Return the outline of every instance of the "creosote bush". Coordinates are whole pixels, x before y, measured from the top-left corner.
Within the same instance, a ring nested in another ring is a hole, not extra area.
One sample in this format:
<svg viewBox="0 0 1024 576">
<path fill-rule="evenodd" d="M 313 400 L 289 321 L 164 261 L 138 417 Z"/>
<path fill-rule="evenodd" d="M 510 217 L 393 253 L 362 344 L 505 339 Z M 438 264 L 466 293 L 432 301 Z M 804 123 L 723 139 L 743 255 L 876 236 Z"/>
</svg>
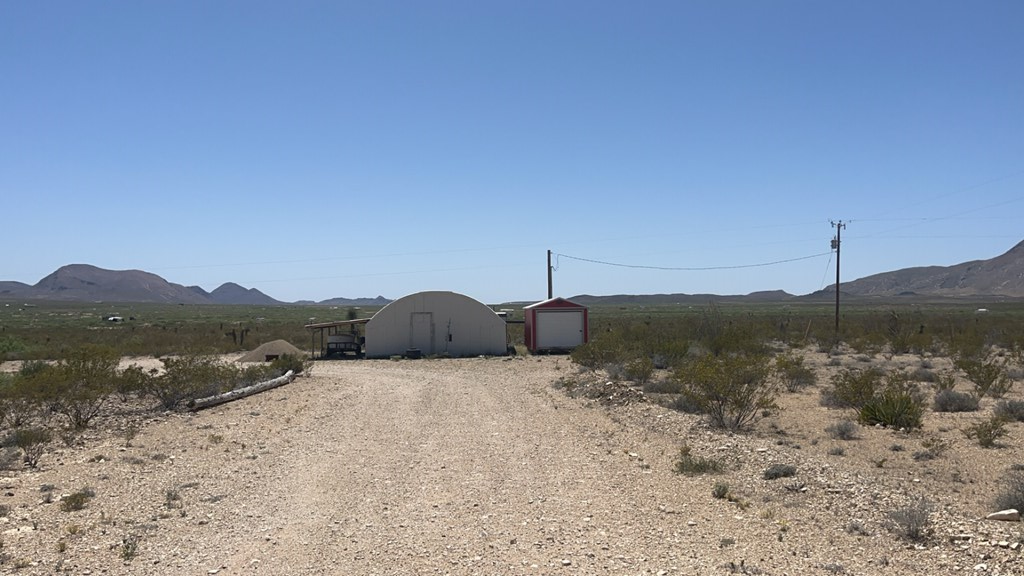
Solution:
<svg viewBox="0 0 1024 576">
<path fill-rule="evenodd" d="M 283 354 L 271 362 L 270 369 L 278 376 L 283 375 L 289 371 L 293 371 L 296 375 L 305 373 L 313 363 L 306 358 L 290 354 Z"/>
<path fill-rule="evenodd" d="M 965 436 L 970 439 L 976 439 L 980 447 L 987 448 L 995 447 L 998 439 L 1007 435 L 1006 425 L 1006 421 L 996 415 L 976 423 L 966 428 L 964 431 Z"/>
<path fill-rule="evenodd" d="M 50 431 L 44 428 L 26 428 L 15 431 L 13 435 L 13 444 L 22 450 L 24 462 L 29 466 L 33 468 L 37 467 L 39 460 L 45 452 L 46 445 L 52 440 L 52 435 Z"/>
<path fill-rule="evenodd" d="M 874 397 L 881 386 L 884 373 L 877 368 L 859 369 L 844 369 L 833 376 L 831 381 L 832 387 L 822 391 L 821 404 L 828 407 L 860 409 Z"/>
<path fill-rule="evenodd" d="M 216 394 L 229 389 L 233 383 L 234 369 L 221 364 L 215 357 L 196 354 L 189 354 L 181 356 L 161 359 L 165 368 L 164 373 L 149 380 L 148 385 L 149 394 L 159 400 L 164 409 L 170 410 L 194 400 Z"/>
<path fill-rule="evenodd" d="M 641 356 L 626 362 L 624 369 L 624 374 L 627 379 L 641 385 L 645 385 L 650 379 L 654 371 L 654 364 L 650 357 L 646 356 Z"/>
<path fill-rule="evenodd" d="M 975 393 L 978 397 L 989 396 L 993 398 L 1001 398 L 1012 388 L 1012 381 L 1008 378 L 1005 364 L 995 360 L 987 360 L 976 357 L 961 357 L 956 359 L 954 363 L 956 367 L 964 372 L 967 377 L 975 386 Z"/>
<path fill-rule="evenodd" d="M 66 417 L 71 428 L 78 430 L 84 429 L 99 414 L 102 407 L 116 388 L 120 355 L 113 348 L 91 345 L 86 345 L 72 351 L 55 365 L 40 370 L 30 376 L 29 380 L 43 398 L 51 411 Z"/>
<path fill-rule="evenodd" d="M 779 377 L 783 382 L 788 392 L 797 392 L 805 388 L 815 385 L 818 381 L 814 371 L 806 366 L 803 357 L 789 353 L 777 356 L 775 360 L 775 368 Z"/>
<path fill-rule="evenodd" d="M 682 394 L 706 416 L 713 426 L 736 431 L 745 427 L 777 409 L 775 402 L 780 387 L 779 383 L 770 378 L 771 366 L 766 357 L 762 355 L 747 356 L 727 354 L 722 356 L 705 355 L 695 359 L 679 368 L 675 374 L 682 387 Z"/>
</svg>

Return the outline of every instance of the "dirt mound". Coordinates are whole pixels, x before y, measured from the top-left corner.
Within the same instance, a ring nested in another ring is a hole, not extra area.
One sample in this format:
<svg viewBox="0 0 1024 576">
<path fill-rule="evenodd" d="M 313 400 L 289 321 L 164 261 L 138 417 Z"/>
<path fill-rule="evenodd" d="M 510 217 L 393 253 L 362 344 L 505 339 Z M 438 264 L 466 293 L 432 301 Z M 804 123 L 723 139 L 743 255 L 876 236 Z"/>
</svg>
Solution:
<svg viewBox="0 0 1024 576">
<path fill-rule="evenodd" d="M 261 345 L 255 349 L 247 353 L 236 360 L 238 362 L 264 362 L 272 359 L 286 354 L 288 355 L 304 357 L 307 354 L 285 340 L 275 340 Z"/>
</svg>

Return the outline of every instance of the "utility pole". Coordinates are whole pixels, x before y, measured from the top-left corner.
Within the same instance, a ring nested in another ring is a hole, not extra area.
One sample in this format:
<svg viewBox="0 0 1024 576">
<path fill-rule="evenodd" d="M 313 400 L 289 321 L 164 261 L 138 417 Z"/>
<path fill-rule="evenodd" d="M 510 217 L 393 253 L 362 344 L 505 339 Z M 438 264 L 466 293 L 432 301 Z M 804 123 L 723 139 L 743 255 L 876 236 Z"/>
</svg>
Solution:
<svg viewBox="0 0 1024 576">
<path fill-rule="evenodd" d="M 840 293 L 840 261 L 841 239 L 841 230 L 845 228 L 847 224 L 841 221 L 831 221 L 831 225 L 836 229 L 836 235 L 832 240 L 832 247 L 836 252 L 836 272 L 835 295 L 835 341 L 837 345 L 839 341 Z"/>
<path fill-rule="evenodd" d="M 551 250 L 547 250 L 547 289 L 548 299 L 553 298 L 553 285 L 552 272 L 553 270 L 551 262 L 552 252 Z"/>
</svg>

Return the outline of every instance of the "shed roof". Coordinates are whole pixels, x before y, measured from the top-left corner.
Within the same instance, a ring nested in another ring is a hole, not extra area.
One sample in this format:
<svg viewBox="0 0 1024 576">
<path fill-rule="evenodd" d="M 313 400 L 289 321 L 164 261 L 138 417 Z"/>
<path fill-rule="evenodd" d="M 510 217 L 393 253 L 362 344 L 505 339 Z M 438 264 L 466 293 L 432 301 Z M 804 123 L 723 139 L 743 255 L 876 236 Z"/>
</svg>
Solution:
<svg viewBox="0 0 1024 576">
<path fill-rule="evenodd" d="M 560 297 L 555 297 L 523 307 L 525 310 L 543 308 L 573 308 L 584 309 L 588 308 L 585 306 Z"/>
<path fill-rule="evenodd" d="M 336 327 L 364 324 L 368 323 L 372 319 L 368 318 L 361 318 L 363 319 L 344 320 L 310 324 L 305 325 L 304 328 L 309 329 L 322 329 Z"/>
</svg>

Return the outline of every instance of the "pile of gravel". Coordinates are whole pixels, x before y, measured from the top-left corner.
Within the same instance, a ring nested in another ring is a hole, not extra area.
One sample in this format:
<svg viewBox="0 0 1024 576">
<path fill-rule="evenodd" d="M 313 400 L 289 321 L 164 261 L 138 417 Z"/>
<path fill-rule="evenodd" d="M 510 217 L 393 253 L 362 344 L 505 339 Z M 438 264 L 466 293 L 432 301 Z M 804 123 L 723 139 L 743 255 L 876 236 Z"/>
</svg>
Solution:
<svg viewBox="0 0 1024 576">
<path fill-rule="evenodd" d="M 242 356 L 235 361 L 240 362 L 265 362 L 272 359 L 286 354 L 301 357 L 305 357 L 307 354 L 285 340 L 275 340 L 263 344 Z"/>
</svg>

